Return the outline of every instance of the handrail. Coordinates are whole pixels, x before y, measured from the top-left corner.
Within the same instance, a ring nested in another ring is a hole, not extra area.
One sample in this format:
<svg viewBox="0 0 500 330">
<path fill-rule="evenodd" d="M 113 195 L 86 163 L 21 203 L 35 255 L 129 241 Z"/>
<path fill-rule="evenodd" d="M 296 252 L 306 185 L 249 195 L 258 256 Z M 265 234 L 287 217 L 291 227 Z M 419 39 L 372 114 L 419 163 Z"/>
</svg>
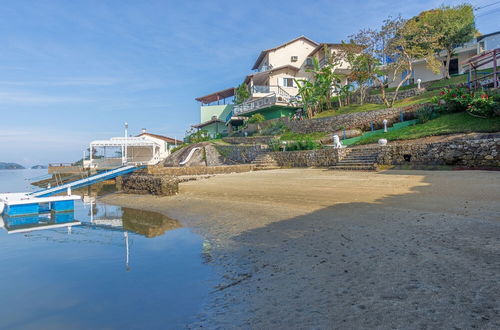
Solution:
<svg viewBox="0 0 500 330">
<path fill-rule="evenodd" d="M 191 148 L 190 152 L 184 161 L 180 162 L 179 165 L 185 165 L 188 161 L 189 163 L 189 161 L 193 155 L 195 151 L 200 150 L 200 148 L 198 147 L 196 147 L 192 149 Z"/>
</svg>

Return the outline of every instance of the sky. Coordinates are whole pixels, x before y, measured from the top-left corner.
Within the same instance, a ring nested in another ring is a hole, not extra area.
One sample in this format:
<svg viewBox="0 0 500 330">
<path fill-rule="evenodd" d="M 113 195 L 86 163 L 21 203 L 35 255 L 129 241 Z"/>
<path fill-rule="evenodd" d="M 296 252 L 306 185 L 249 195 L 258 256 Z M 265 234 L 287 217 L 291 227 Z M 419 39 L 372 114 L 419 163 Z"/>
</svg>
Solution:
<svg viewBox="0 0 500 330">
<path fill-rule="evenodd" d="M 182 138 L 191 124 L 199 123 L 199 104 L 193 98 L 240 84 L 251 68 L 260 51 L 304 35 L 318 42 L 339 42 L 360 29 L 379 26 L 384 18 L 400 14 L 408 18 L 441 4 L 454 5 L 463 1 L 381 1 L 369 0 L 289 1 L 257 0 L 248 1 L 94 0 L 55 1 L 39 0 L 28 1 L 4 0 L 0 9 L 0 135 L 0 161 L 20 163 L 27 166 L 52 162 L 68 162 L 80 159 L 90 141 L 123 135 L 123 124 L 128 121 L 130 134 L 138 134 L 143 127 L 153 133 Z M 483 34 L 500 30 L 500 2 L 477 11 L 477 27 Z M 470 1 L 477 8 L 497 2 L 493 0 Z"/>
</svg>

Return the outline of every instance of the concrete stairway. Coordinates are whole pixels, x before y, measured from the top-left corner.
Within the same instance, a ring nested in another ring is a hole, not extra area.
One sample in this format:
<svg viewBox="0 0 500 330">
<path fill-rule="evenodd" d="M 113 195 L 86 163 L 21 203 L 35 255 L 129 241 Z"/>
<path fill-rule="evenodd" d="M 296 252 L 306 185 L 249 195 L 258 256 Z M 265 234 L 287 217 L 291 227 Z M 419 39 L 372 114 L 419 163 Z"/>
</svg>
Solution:
<svg viewBox="0 0 500 330">
<path fill-rule="evenodd" d="M 355 149 L 348 149 L 348 154 L 330 169 L 337 170 L 349 170 L 372 171 L 376 171 L 377 153 L 375 150 L 365 148 L 357 148 Z"/>
<path fill-rule="evenodd" d="M 256 165 L 256 170 L 278 169 L 281 167 L 278 164 L 270 155 L 266 153 L 262 153 L 257 156 L 252 162 L 252 164 Z"/>
</svg>

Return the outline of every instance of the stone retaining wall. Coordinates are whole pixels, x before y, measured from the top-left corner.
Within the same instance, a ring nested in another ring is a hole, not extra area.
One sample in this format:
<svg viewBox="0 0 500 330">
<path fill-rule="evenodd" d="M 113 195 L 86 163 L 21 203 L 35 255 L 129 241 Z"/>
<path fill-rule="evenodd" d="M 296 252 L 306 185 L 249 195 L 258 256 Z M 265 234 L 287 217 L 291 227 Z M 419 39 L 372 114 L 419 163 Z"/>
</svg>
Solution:
<svg viewBox="0 0 500 330">
<path fill-rule="evenodd" d="M 328 167 L 336 164 L 339 160 L 343 158 L 346 152 L 346 149 L 339 149 L 327 148 L 329 149 L 308 150 L 300 151 L 272 152 L 268 153 L 276 162 L 280 167 Z"/>
<path fill-rule="evenodd" d="M 253 136 L 249 137 L 226 137 L 222 138 L 223 141 L 227 143 L 234 144 L 269 144 L 270 141 L 276 137 L 273 136 Z"/>
<path fill-rule="evenodd" d="M 232 145 L 216 145 L 215 148 L 224 160 L 225 163 L 244 164 L 248 164 L 252 162 L 256 157 L 267 150 L 259 145 L 252 146 Z"/>
<path fill-rule="evenodd" d="M 361 129 L 365 131 L 370 130 L 370 123 L 373 122 L 376 130 L 383 127 L 382 121 L 387 118 L 389 127 L 393 122 L 399 122 L 400 118 L 400 113 L 403 112 L 405 120 L 415 119 L 415 111 L 425 105 L 423 104 L 417 104 L 404 107 L 384 109 L 357 113 L 347 114 L 329 117 L 296 121 L 290 120 L 287 118 L 279 119 L 294 132 L 299 133 L 326 132 L 331 132 L 339 130 L 343 128 L 350 129 Z"/>
<path fill-rule="evenodd" d="M 407 164 L 430 165 L 451 165 L 469 167 L 500 167 L 500 137 L 487 138 L 472 140 L 462 140 L 445 142 L 410 144 L 399 144 L 389 145 L 379 148 L 378 164 L 383 165 L 400 165 Z M 405 160 L 405 154 L 407 159 L 409 155 L 409 160 Z"/>
<path fill-rule="evenodd" d="M 147 168 L 147 173 L 151 175 L 166 176 L 200 175 L 223 174 L 231 173 L 235 173 L 248 172 L 254 170 L 255 165 L 251 164 L 244 164 L 240 165 L 214 166 L 204 166 L 182 167 L 159 167 L 153 166 Z"/>
<path fill-rule="evenodd" d="M 140 194 L 148 194 L 162 196 L 169 196 L 177 194 L 179 190 L 178 186 L 179 180 L 172 176 L 158 176 L 139 174 L 132 174 L 116 178 L 116 183 L 117 189 L 125 193 Z"/>
</svg>

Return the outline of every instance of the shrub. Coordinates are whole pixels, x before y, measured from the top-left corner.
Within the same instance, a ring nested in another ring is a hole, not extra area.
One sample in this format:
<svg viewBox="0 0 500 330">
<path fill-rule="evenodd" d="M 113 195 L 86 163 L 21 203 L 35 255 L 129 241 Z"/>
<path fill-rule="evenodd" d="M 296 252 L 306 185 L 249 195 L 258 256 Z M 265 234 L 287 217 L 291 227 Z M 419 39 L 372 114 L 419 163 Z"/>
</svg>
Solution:
<svg viewBox="0 0 500 330">
<path fill-rule="evenodd" d="M 188 134 L 187 140 L 191 143 L 197 143 L 210 140 L 210 136 L 208 131 L 204 130 L 200 130 L 198 131 L 193 133 L 189 135 Z"/>
<path fill-rule="evenodd" d="M 472 98 L 466 109 L 470 114 L 481 117 L 488 117 L 493 115 L 494 107 L 498 105 L 494 100 L 494 98 L 489 96 L 487 93 L 481 93 L 480 95 Z"/>
<path fill-rule="evenodd" d="M 434 106 L 426 106 L 421 108 L 416 111 L 416 116 L 419 122 L 422 123 L 428 122 L 430 120 L 435 118 L 439 115 L 438 114 Z"/>
<path fill-rule="evenodd" d="M 279 135 L 289 131 L 289 129 L 284 123 L 280 121 L 275 121 L 277 122 L 273 122 L 269 125 L 261 130 L 260 134 L 263 135 Z"/>
<path fill-rule="evenodd" d="M 494 109 L 500 105 L 499 101 L 495 100 L 498 96 L 494 94 L 485 92 L 475 92 L 471 91 L 466 88 L 461 87 L 450 89 L 446 88 L 440 91 L 439 95 L 433 98 L 433 102 L 436 104 L 439 111 L 449 113 L 465 111 L 472 115 L 482 117 L 486 117 L 490 116 L 494 113 Z"/>
<path fill-rule="evenodd" d="M 281 141 L 277 139 L 272 139 L 269 143 L 269 148 L 273 151 L 280 151 L 281 145 Z"/>
<path fill-rule="evenodd" d="M 311 139 L 304 139 L 306 140 L 301 140 L 287 143 L 286 148 L 287 151 L 304 150 L 310 150 L 319 149 L 321 148 L 321 144 Z"/>
<path fill-rule="evenodd" d="M 258 113 L 251 116 L 247 121 L 248 123 L 253 124 L 257 123 L 261 123 L 265 121 L 265 117 L 261 114 Z"/>
</svg>

